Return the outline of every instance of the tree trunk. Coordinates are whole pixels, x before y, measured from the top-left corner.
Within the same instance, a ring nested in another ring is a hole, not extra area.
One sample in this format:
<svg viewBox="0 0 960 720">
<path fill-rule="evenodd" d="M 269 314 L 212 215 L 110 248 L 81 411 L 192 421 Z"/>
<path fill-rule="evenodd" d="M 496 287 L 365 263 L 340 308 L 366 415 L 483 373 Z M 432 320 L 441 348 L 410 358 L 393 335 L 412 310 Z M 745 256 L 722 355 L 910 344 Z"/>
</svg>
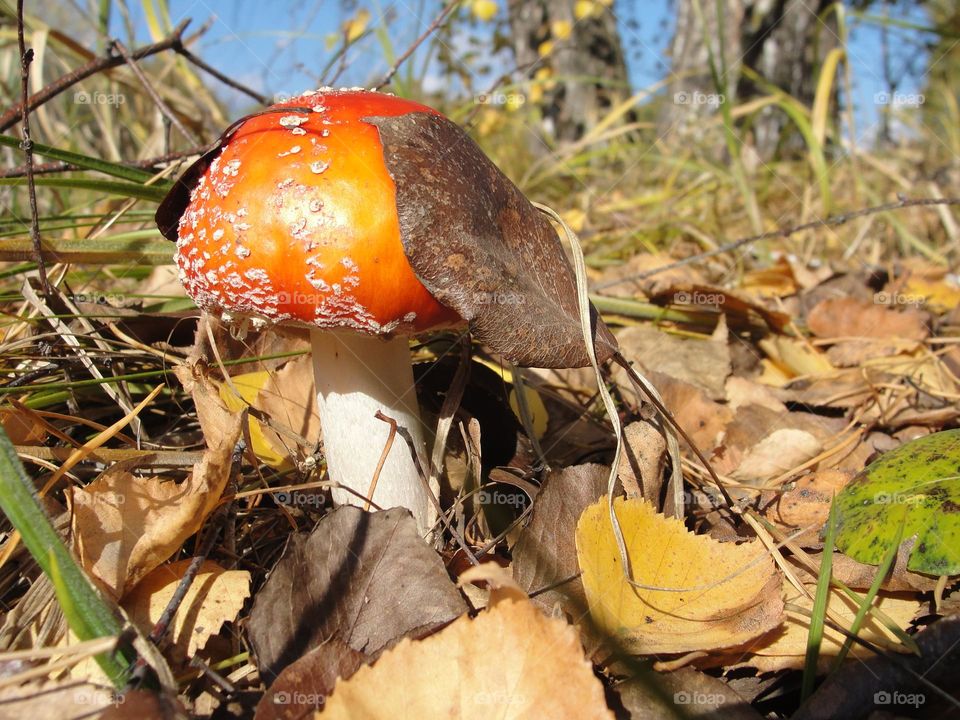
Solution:
<svg viewBox="0 0 960 720">
<path fill-rule="evenodd" d="M 544 83 L 542 96 L 536 99 L 542 115 L 545 131 L 559 142 L 574 142 L 602 118 L 612 106 L 629 96 L 628 78 L 613 7 L 578 20 L 574 17 L 574 0 L 509 0 L 508 7 L 512 43 L 519 71 L 528 78 L 542 78 L 542 68 L 547 68 L 552 79 Z M 554 32 L 558 27 L 570 27 L 569 37 L 555 37 Z M 552 50 L 541 56 L 542 44 L 552 42 Z"/>
<path fill-rule="evenodd" d="M 712 46 L 724 91 L 718 89 L 709 71 L 707 48 L 704 41 L 704 29 L 695 12 L 694 0 L 678 0 L 677 26 L 671 46 L 672 66 L 671 100 L 663 117 L 666 129 L 673 125 L 689 123 L 718 107 L 720 93 L 726 95 L 725 102 L 741 102 L 766 93 L 764 87 L 747 76 L 742 69 L 750 68 L 767 83 L 784 91 L 809 108 L 813 103 L 821 63 L 837 43 L 835 15 L 824 17 L 824 11 L 834 0 L 722 0 L 721 21 L 724 34 L 724 64 L 720 63 L 717 9 L 714 0 L 701 0 L 707 37 Z M 790 122 L 780 108 L 768 107 L 758 113 L 751 122 L 754 145 L 761 158 L 769 159 L 779 150 L 791 151 L 799 147 L 794 133 L 783 133 Z"/>
</svg>

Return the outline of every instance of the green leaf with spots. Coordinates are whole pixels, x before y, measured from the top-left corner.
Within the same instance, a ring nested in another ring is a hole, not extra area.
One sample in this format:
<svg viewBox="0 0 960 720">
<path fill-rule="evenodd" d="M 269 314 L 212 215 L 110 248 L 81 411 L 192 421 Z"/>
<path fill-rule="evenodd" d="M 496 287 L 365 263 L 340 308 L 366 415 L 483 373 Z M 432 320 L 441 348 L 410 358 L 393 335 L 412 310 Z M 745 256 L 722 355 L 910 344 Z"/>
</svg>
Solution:
<svg viewBox="0 0 960 720">
<path fill-rule="evenodd" d="M 907 540 L 914 538 L 914 546 L 907 565 L 909 570 L 939 576 L 960 574 L 960 429 L 940 432 L 907 443 L 887 453 L 859 473 L 835 499 L 838 516 L 837 547 L 855 560 L 869 564 L 880 564 L 885 552 L 896 539 L 900 524 L 904 523 L 903 537 Z"/>
</svg>

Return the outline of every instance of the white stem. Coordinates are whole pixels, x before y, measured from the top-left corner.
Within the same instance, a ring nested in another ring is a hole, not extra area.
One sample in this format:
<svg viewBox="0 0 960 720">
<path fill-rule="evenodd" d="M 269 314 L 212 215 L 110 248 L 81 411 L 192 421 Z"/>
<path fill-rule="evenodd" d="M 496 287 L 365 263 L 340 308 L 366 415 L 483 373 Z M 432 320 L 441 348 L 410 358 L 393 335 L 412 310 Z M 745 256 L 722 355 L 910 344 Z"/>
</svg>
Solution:
<svg viewBox="0 0 960 720">
<path fill-rule="evenodd" d="M 339 504 L 363 505 L 390 433 L 390 425 L 375 417 L 378 409 L 408 430 L 422 458 L 424 449 L 424 430 L 419 414 L 408 343 L 403 337 L 386 340 L 354 333 L 315 330 L 311 332 L 312 349 L 323 444 L 330 480 L 354 490 L 360 497 L 342 489 L 332 489 L 333 499 Z M 411 511 L 422 533 L 426 533 L 435 521 L 435 511 L 412 460 L 408 444 L 397 434 L 381 471 L 372 500 L 383 509 L 398 506 L 406 507 Z"/>
</svg>

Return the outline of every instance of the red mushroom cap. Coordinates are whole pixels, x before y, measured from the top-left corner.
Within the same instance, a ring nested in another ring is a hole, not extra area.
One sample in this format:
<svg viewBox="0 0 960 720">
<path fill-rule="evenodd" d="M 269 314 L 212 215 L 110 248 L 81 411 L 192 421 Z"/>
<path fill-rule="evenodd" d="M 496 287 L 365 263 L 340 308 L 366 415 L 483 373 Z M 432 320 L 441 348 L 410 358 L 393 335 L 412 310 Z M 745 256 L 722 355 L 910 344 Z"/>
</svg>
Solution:
<svg viewBox="0 0 960 720">
<path fill-rule="evenodd" d="M 312 111 L 268 112 L 242 122 L 200 178 L 179 223 L 176 259 L 182 283 L 197 305 L 208 311 L 263 322 L 285 322 L 329 329 L 344 328 L 372 334 L 412 333 L 460 323 L 457 313 L 439 303 L 417 279 L 405 255 L 400 236 L 395 185 L 386 167 L 378 129 L 363 118 L 439 112 L 423 105 L 376 92 L 323 90 L 307 93 L 273 107 L 309 107 Z"/>
</svg>

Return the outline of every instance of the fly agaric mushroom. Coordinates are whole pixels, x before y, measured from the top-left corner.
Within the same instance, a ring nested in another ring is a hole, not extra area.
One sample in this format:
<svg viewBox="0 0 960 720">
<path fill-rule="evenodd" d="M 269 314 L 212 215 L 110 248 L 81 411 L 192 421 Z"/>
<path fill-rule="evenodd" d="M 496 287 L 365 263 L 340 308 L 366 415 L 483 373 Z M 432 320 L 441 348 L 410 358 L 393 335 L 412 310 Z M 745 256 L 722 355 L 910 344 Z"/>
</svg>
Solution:
<svg viewBox="0 0 960 720">
<path fill-rule="evenodd" d="M 241 121 L 182 177 L 158 209 L 157 222 L 164 235 L 176 242 L 181 281 L 198 306 L 232 323 L 287 323 L 310 327 L 324 447 L 330 479 L 356 492 L 333 489 L 334 500 L 358 505 L 368 492 L 391 428 L 374 416 L 380 409 L 409 431 L 418 450 L 424 445 L 406 336 L 468 322 L 476 337 L 512 363 L 544 367 L 579 367 L 587 364 L 574 279 L 555 230 L 459 127 L 431 108 L 392 96 L 360 90 L 323 90 L 299 96 Z M 424 532 L 432 524 L 431 504 L 404 442 L 394 442 L 383 466 L 372 499 L 380 507 L 402 506 L 410 509 Z M 601 361 L 615 355 L 617 343 L 591 306 L 596 353 Z"/>
</svg>

